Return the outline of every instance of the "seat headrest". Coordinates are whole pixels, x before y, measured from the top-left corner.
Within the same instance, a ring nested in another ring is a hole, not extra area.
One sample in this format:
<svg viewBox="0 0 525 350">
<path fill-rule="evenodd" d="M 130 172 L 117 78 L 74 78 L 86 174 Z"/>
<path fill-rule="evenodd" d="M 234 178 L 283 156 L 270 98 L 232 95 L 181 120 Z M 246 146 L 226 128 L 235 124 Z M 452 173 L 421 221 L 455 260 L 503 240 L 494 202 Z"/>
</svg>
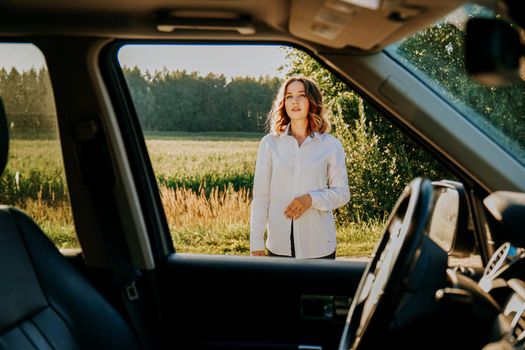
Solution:
<svg viewBox="0 0 525 350">
<path fill-rule="evenodd" d="M 6 166 L 8 157 L 9 139 L 8 127 L 7 118 L 3 104 L 3 103 L 0 97 L 0 175 L 2 174 Z"/>
</svg>

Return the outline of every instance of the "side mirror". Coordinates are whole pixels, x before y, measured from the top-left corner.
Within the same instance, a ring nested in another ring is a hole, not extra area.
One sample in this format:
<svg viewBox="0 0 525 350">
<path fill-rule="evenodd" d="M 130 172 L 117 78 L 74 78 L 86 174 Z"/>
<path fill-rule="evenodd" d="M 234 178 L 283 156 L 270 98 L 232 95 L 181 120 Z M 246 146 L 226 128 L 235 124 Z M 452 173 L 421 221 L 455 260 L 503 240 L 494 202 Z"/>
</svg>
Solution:
<svg viewBox="0 0 525 350">
<path fill-rule="evenodd" d="M 434 191 L 434 201 L 432 215 L 428 224 L 428 234 L 430 238 L 451 256 L 460 257 L 468 257 L 476 252 L 476 241 L 473 229 L 465 191 L 462 183 L 446 180 L 435 182 L 432 183 Z"/>
<path fill-rule="evenodd" d="M 494 86 L 499 86 L 514 82 L 520 79 L 520 62 L 521 56 L 525 54 L 525 46 L 521 44 L 519 33 L 508 23 L 502 20 L 497 19 L 479 18 L 471 18 L 467 23 L 466 29 L 465 48 L 465 65 L 467 72 L 475 80 L 485 85 Z"/>
</svg>

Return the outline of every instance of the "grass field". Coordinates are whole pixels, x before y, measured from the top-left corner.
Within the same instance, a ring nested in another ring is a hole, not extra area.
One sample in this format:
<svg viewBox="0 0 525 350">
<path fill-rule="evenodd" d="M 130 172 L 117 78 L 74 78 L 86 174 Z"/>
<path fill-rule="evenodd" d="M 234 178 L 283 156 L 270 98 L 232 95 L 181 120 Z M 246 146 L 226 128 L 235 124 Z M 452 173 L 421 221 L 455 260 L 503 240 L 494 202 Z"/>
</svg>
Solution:
<svg viewBox="0 0 525 350">
<path fill-rule="evenodd" d="M 250 192 L 260 134 L 178 133 L 148 133 L 146 142 L 159 183 L 161 194 L 174 244 L 178 252 L 222 254 L 249 254 L 249 206 L 251 198 Z M 2 202 L 22 207 L 37 221 L 58 247 L 78 247 L 68 199 L 58 141 L 47 138 L 19 137 L 11 142 L 11 152 L 7 173 L 0 179 Z M 338 256 L 360 257 L 369 255 L 372 250 L 384 224 L 382 221 L 351 223 L 338 228 Z"/>
<path fill-rule="evenodd" d="M 206 141 L 184 140 L 148 140 L 147 145 L 155 171 L 159 175 L 167 177 L 197 177 L 205 173 L 215 173 L 221 175 L 231 173 L 241 173 L 245 172 L 252 173 L 254 169 L 258 143 L 254 141 Z"/>
</svg>

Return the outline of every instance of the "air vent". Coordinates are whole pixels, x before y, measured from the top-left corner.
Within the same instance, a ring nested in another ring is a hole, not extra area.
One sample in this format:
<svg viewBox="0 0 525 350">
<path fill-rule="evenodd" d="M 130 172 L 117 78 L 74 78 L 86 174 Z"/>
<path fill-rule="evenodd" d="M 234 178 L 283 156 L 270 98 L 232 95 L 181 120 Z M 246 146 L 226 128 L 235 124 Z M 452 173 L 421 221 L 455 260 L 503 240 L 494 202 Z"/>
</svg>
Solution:
<svg viewBox="0 0 525 350">
<path fill-rule="evenodd" d="M 483 275 L 480 280 L 478 284 L 485 292 L 489 292 L 493 287 L 493 282 L 500 273 L 506 269 L 518 254 L 516 248 L 512 246 L 508 241 L 499 247 L 492 256 L 485 268 Z"/>
<path fill-rule="evenodd" d="M 484 272 L 483 277 L 484 278 L 492 279 L 496 273 L 502 269 L 502 267 L 506 266 L 511 259 L 510 252 L 514 250 L 510 243 L 506 242 L 499 247 L 493 255 L 489 261 L 486 267 Z"/>
<path fill-rule="evenodd" d="M 515 339 L 515 342 L 519 342 L 523 340 L 525 337 L 525 319 L 521 315 L 517 320 L 517 321 L 512 331 L 513 338 Z"/>
</svg>

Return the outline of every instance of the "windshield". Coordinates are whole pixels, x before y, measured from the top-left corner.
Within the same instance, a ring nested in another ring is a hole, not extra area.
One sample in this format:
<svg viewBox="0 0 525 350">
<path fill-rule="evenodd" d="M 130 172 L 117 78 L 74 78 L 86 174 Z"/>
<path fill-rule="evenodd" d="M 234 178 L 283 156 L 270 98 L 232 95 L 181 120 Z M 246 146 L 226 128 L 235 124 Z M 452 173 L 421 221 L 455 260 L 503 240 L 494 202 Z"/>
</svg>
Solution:
<svg viewBox="0 0 525 350">
<path fill-rule="evenodd" d="M 465 27 L 468 19 L 474 17 L 495 17 L 494 13 L 486 8 L 476 5 L 464 5 L 433 26 L 417 33 L 403 41 L 393 44 L 386 48 L 386 52 L 409 70 L 438 94 L 442 96 L 451 105 L 525 166 L 525 83 L 521 81 L 502 87 L 488 87 L 477 83 L 468 77 L 464 64 L 464 49 Z M 520 72 L 523 78 L 525 71 L 522 57 Z"/>
</svg>

